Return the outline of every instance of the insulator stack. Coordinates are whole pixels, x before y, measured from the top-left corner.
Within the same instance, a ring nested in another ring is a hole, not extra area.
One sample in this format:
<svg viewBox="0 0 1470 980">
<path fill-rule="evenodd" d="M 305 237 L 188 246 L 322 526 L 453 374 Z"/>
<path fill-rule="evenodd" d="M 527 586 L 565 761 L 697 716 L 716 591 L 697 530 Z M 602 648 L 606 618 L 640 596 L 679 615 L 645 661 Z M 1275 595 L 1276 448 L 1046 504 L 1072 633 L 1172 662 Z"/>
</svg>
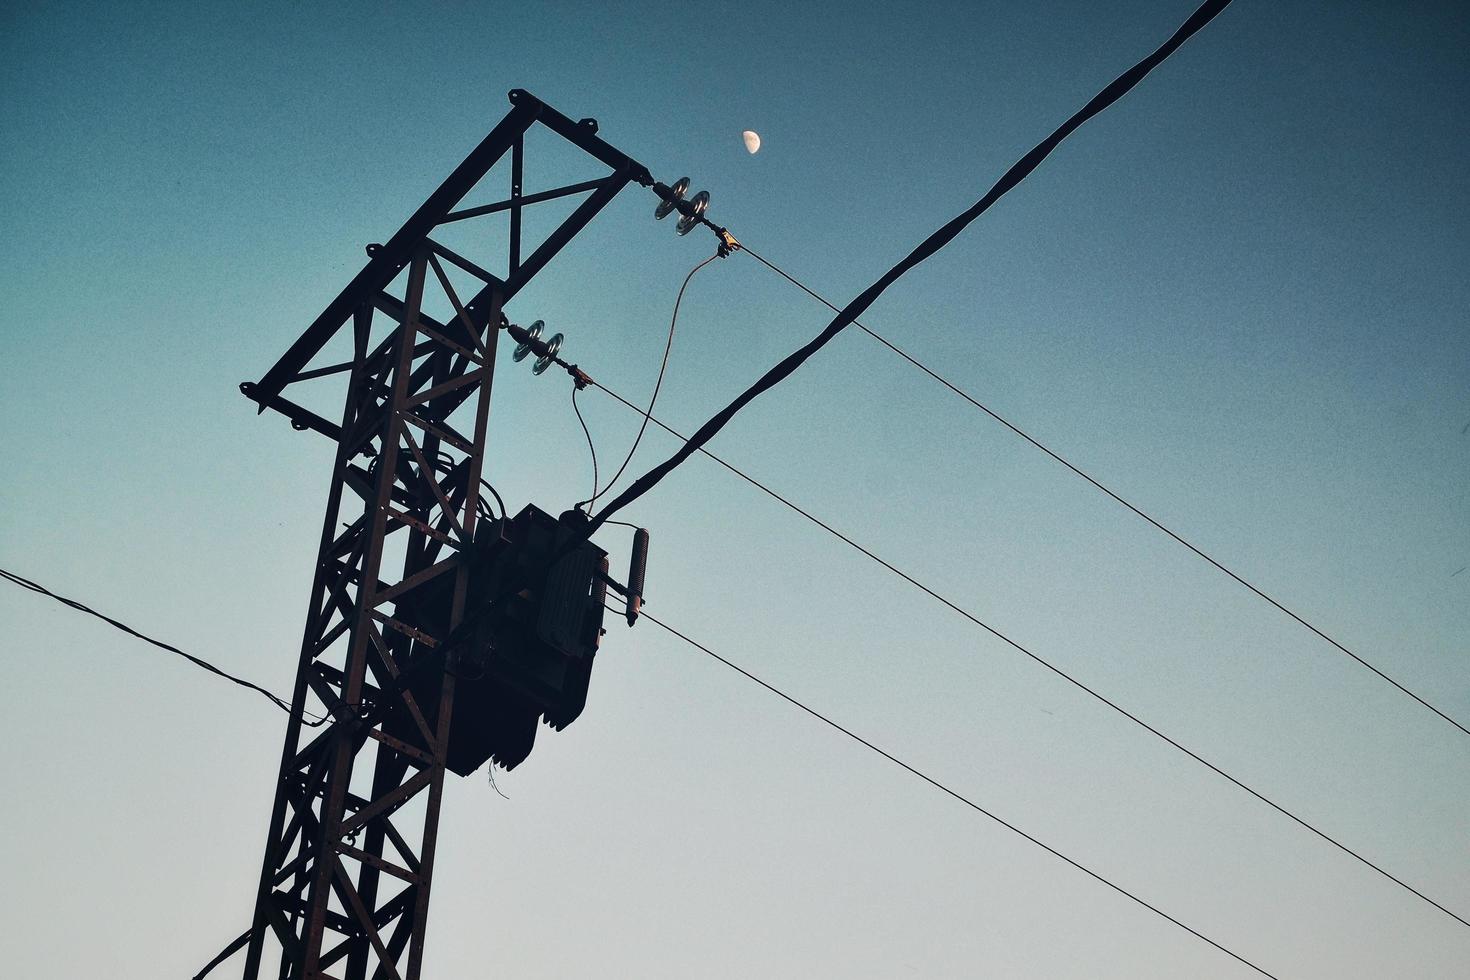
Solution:
<svg viewBox="0 0 1470 980">
<path fill-rule="evenodd" d="M 512 355 L 514 361 L 520 362 L 533 353 L 537 355 L 532 368 L 532 374 L 540 376 L 555 363 L 561 363 L 558 356 L 564 340 L 562 333 L 556 333 L 546 341 L 539 340 L 544 328 L 544 321 L 537 319 L 526 329 L 513 324 L 507 327 L 509 333 L 518 343 Z"/>
<path fill-rule="evenodd" d="M 627 595 L 626 616 L 629 627 L 634 624 L 641 608 L 649 540 L 649 532 L 642 528 L 636 528 L 634 535 L 627 582 Z"/>
<path fill-rule="evenodd" d="M 677 233 L 682 236 L 687 234 L 701 223 L 710 201 L 710 195 L 705 191 L 700 191 L 686 201 L 685 197 L 690 185 L 689 177 L 682 177 L 671 186 L 656 182 L 653 189 L 661 199 L 654 212 L 655 218 L 660 220 L 677 210 L 681 216 L 676 227 Z"/>
</svg>

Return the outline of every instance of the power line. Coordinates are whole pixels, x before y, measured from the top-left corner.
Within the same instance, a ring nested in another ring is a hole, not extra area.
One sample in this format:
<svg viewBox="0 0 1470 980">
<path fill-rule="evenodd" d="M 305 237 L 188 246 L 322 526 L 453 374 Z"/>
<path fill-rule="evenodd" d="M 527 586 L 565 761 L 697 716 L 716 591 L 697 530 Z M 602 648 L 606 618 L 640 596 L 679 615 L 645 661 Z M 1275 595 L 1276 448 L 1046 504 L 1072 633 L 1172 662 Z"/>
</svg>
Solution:
<svg viewBox="0 0 1470 980">
<path fill-rule="evenodd" d="M 1276 980 L 1275 976 L 1246 958 L 1207 936 L 1149 902 L 1033 836 L 940 781 L 907 763 L 820 712 L 717 653 L 685 634 L 649 614 L 645 610 L 641 615 L 658 626 L 809 715 L 1009 830 L 1166 920 L 1262 975 Z"/>
<path fill-rule="evenodd" d="M 1470 729 L 1429 702 L 1263 590 L 1064 457 L 885 337 L 854 319 L 852 323 L 873 339 L 1060 464 L 1104 494 L 1320 638 L 1345 655 L 1465 734 L 1470 735 Z M 742 241 L 741 248 L 762 264 L 830 309 L 837 310 L 836 306 L 807 286 L 751 249 Z"/>
<path fill-rule="evenodd" d="M 1363 864 L 1464 925 L 1470 926 L 1470 922 L 1207 760 L 1022 645 L 785 497 L 708 450 L 700 449 L 702 453 L 726 469 L 967 619 L 1149 732 Z M 196 656 L 140 632 L 77 601 L 61 596 L 30 580 L 0 568 L 0 576 L 13 583 L 95 617 L 133 636 L 184 658 L 193 664 L 245 688 L 256 691 L 289 714 L 290 705 L 271 691 L 231 674 Z M 643 412 L 637 406 L 599 382 L 592 383 L 632 411 Z M 645 418 L 679 440 L 686 438 L 650 413 Z M 303 724 L 314 727 L 324 724 L 327 717 L 312 720 L 303 719 Z"/>
<path fill-rule="evenodd" d="M 914 767 L 720 655 L 644 611 L 645 618 L 843 734 L 1084 873 L 1268 978 L 1278 980 L 1274 975 L 1131 892 L 1048 845 L 953 789 Z M 183 657 L 191 663 L 241 686 L 260 693 L 276 705 L 289 713 L 291 707 L 269 690 L 224 671 L 204 660 L 140 632 L 77 601 L 57 594 L 36 582 L 0 568 L 0 577 L 31 591 L 47 596 L 69 607 L 93 616 L 137 638 Z M 205 975 L 248 941 L 251 934 L 248 930 L 228 945 L 196 975 L 196 979 Z M 314 725 L 324 723 L 325 718 L 305 724 Z"/>
<path fill-rule="evenodd" d="M 1469 922 L 1423 893 L 1198 755 L 975 616 L 840 532 L 812 514 L 709 451 L 701 449 L 702 453 L 744 480 L 904 579 L 972 622 L 1214 772 L 1378 873 L 1464 925 L 1470 926 Z M 0 568 L 0 577 L 31 591 L 47 596 L 69 607 L 95 617 L 137 638 L 180 656 L 197 666 L 262 695 L 289 714 L 291 706 L 272 692 L 249 681 L 231 674 L 196 656 L 140 632 L 77 601 L 57 594 L 36 582 Z M 593 383 L 603 391 L 632 410 L 639 411 L 633 404 L 599 383 Z M 676 438 L 684 438 L 660 420 L 649 415 L 649 420 Z M 303 719 L 303 724 L 314 727 L 324 724 L 329 717 L 321 717 L 314 720 Z"/>
<path fill-rule="evenodd" d="M 862 313 L 897 279 L 948 244 L 967 226 L 1034 171 L 1047 156 L 1078 127 L 1120 99 L 1143 78 L 1229 5 L 1230 0 L 1206 0 L 1165 43 L 1117 78 L 1003 174 L 980 200 L 940 228 L 917 246 L 912 252 L 849 303 L 819 335 L 786 357 L 699 428 L 675 454 L 640 477 L 593 518 L 584 532 L 588 536 L 610 516 L 648 491 L 722 429 L 747 404 L 788 377 Z"/>
<path fill-rule="evenodd" d="M 121 622 L 97 611 L 75 600 L 61 596 L 33 581 L 1 568 L 0 577 L 30 591 L 49 597 L 73 609 L 95 617 L 130 635 L 181 657 L 194 665 L 243 687 L 261 694 L 277 707 L 290 714 L 292 706 L 279 696 L 265 688 L 225 671 L 209 662 L 169 644 L 144 634 Z M 314 727 L 324 724 L 328 719 L 324 717 L 311 721 L 303 719 L 304 724 Z"/>
<path fill-rule="evenodd" d="M 576 504 L 579 508 L 584 504 L 590 505 L 614 486 L 632 459 L 646 429 L 649 417 L 656 403 L 666 371 L 683 295 L 694 275 L 711 262 L 725 254 L 722 250 L 695 265 L 686 276 L 678 292 L 671 317 L 667 340 L 656 382 L 647 409 L 643 412 L 644 417 L 634 441 L 627 455 L 615 474 L 601 491 L 597 490 L 595 448 L 593 452 L 594 472 L 594 490 L 591 497 Z M 591 443 L 590 432 L 588 434 L 589 447 Z M 575 386 L 573 400 L 575 406 Z M 586 433 L 585 421 L 583 427 Z"/>
<path fill-rule="evenodd" d="M 698 451 L 730 472 L 894 574 L 1067 682 L 1166 743 L 1377 873 L 1465 926 L 1470 927 L 1470 921 L 1440 903 L 1190 749 L 1112 700 L 991 625 L 810 512 L 707 449 L 701 447 Z M 592 384 L 635 412 L 640 409 L 598 381 Z M 651 416 L 651 421 L 676 439 L 685 440 L 684 436 L 657 418 Z"/>
</svg>

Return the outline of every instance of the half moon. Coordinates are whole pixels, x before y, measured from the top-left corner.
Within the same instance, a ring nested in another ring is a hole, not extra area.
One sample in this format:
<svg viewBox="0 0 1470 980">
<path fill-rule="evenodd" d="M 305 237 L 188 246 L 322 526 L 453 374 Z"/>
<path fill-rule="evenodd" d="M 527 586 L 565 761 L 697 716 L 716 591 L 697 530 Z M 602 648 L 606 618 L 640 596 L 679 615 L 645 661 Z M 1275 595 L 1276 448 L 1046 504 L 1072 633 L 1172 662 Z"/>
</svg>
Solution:
<svg viewBox="0 0 1470 980">
<path fill-rule="evenodd" d="M 755 154 L 760 148 L 761 144 L 761 140 L 758 134 L 753 131 L 746 130 L 742 134 L 742 138 L 747 151 L 751 154 Z"/>
</svg>

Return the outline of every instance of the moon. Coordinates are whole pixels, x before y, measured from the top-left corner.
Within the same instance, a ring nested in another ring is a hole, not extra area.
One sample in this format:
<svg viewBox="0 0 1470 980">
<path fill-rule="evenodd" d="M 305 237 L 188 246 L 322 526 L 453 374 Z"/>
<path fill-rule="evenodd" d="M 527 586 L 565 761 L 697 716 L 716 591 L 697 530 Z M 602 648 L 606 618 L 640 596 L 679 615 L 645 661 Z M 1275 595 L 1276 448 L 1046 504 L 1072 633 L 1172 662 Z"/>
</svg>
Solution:
<svg viewBox="0 0 1470 980">
<path fill-rule="evenodd" d="M 745 146 L 748 152 L 753 155 L 760 149 L 761 144 L 761 140 L 759 135 L 753 131 L 747 130 L 742 133 L 742 138 Z"/>
</svg>

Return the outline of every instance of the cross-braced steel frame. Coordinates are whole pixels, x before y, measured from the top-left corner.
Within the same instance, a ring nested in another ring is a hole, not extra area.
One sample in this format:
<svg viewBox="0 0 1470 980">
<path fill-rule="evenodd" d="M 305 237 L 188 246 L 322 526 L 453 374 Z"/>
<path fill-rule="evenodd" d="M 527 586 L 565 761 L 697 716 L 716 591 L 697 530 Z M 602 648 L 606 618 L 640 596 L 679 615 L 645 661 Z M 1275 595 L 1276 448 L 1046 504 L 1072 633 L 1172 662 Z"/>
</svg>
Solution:
<svg viewBox="0 0 1470 980">
<path fill-rule="evenodd" d="M 628 183 L 653 184 L 646 169 L 599 139 L 593 121 L 574 122 L 518 89 L 509 113 L 388 243 L 370 248 L 370 262 L 258 383 L 241 385 L 248 398 L 288 416 L 297 428 L 317 430 L 337 443 L 318 558 L 251 929 L 221 956 L 246 946 L 245 979 L 259 978 L 268 946 L 279 947 L 281 980 L 413 980 L 420 975 L 455 682 L 445 643 L 466 616 L 467 563 L 461 561 L 482 511 L 480 493 L 496 344 L 504 306 Z M 524 137 L 533 125 L 544 125 L 612 170 L 601 178 L 533 194 L 522 193 Z M 430 238 L 440 224 L 509 211 L 508 263 L 503 279 Z M 539 202 L 580 192 L 588 195 L 552 234 L 523 259 L 521 251 L 521 209 Z M 347 375 L 348 391 L 340 423 L 334 423 L 285 396 L 290 384 L 335 374 Z M 506 152 L 511 153 L 511 196 L 499 203 L 454 210 Z M 398 611 L 415 609 L 419 589 L 452 596 L 448 618 L 429 628 Z M 350 322 L 351 359 L 313 369 L 308 365 Z M 440 323 L 424 313 L 425 294 L 440 290 L 455 314 Z M 474 278 L 477 292 L 465 300 L 455 291 L 445 263 Z M 374 343 L 375 325 L 387 323 L 387 336 Z"/>
</svg>

